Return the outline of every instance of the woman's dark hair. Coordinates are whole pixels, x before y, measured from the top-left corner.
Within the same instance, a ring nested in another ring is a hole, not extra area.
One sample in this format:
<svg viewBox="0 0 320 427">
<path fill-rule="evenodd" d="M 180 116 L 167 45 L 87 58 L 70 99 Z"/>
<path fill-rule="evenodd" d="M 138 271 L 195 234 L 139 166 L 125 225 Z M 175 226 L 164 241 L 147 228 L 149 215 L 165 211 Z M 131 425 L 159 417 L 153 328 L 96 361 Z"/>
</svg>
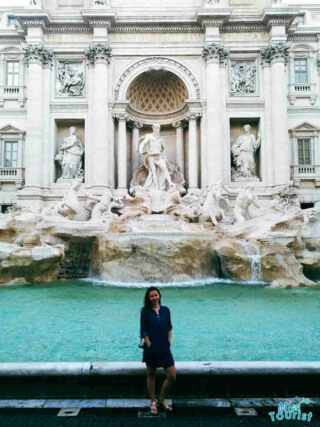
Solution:
<svg viewBox="0 0 320 427">
<path fill-rule="evenodd" d="M 150 292 L 155 291 L 157 291 L 159 295 L 159 303 L 161 306 L 161 295 L 160 290 L 156 287 L 149 287 L 146 291 L 144 298 L 144 307 L 142 307 L 148 310 L 150 310 L 152 309 L 152 305 L 150 301 L 149 296 Z"/>
</svg>

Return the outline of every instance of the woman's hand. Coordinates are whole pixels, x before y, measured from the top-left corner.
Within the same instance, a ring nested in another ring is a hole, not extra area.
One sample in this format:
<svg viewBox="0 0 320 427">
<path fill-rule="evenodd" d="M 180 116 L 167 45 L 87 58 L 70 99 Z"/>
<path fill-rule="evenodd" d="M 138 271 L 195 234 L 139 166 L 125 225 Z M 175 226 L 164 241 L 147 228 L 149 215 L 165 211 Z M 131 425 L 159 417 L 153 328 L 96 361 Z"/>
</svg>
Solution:
<svg viewBox="0 0 320 427">
<path fill-rule="evenodd" d="M 151 344 L 150 340 L 148 336 L 145 336 L 144 340 L 145 340 L 146 345 L 148 348 L 152 345 Z"/>
</svg>

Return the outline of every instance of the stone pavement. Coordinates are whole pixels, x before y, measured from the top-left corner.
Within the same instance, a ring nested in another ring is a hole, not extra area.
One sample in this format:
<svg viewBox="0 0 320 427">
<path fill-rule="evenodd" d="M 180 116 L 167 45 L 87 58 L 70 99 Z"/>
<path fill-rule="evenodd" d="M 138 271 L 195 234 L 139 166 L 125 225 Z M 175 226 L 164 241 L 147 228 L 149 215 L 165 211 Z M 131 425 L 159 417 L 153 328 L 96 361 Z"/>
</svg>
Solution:
<svg viewBox="0 0 320 427">
<path fill-rule="evenodd" d="M 315 427 L 320 425 L 320 410 L 312 407 L 313 415 L 311 422 L 295 421 L 288 421 L 288 420 L 272 422 L 268 414 L 269 410 L 274 410 L 274 408 L 256 408 L 257 416 L 239 416 L 235 414 L 234 408 L 177 408 L 172 414 L 149 418 L 139 418 L 137 408 L 131 409 L 94 409 L 82 408 L 78 416 L 72 417 L 57 417 L 59 409 L 0 409 L 0 427 L 82 427 L 121 426 L 127 427 L 136 426 L 147 426 L 156 427 L 160 426 L 177 427 L 194 426 L 207 427 L 211 426 L 218 427 L 263 427 L 279 425 L 283 425 L 283 427 L 294 426 L 304 427 L 309 426 Z"/>
</svg>

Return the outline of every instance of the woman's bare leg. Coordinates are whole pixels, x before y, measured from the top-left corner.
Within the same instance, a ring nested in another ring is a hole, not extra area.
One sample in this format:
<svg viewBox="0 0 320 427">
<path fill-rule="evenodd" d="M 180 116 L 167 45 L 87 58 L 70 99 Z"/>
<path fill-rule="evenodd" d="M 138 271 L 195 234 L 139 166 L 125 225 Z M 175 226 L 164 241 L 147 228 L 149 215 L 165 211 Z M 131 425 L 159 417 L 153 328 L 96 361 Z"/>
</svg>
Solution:
<svg viewBox="0 0 320 427">
<path fill-rule="evenodd" d="M 155 391 L 155 381 L 156 369 L 155 369 L 151 367 L 147 366 L 147 388 L 152 402 L 154 402 L 156 400 Z M 155 405 L 151 405 L 151 408 L 156 407 Z"/>
<path fill-rule="evenodd" d="M 165 400 L 167 392 L 169 391 L 173 383 L 176 379 L 176 373 L 175 366 L 170 366 L 172 367 L 164 368 L 166 373 L 166 377 L 162 385 L 159 397 L 159 400 L 162 401 L 165 406 L 167 405 L 166 401 Z"/>
</svg>

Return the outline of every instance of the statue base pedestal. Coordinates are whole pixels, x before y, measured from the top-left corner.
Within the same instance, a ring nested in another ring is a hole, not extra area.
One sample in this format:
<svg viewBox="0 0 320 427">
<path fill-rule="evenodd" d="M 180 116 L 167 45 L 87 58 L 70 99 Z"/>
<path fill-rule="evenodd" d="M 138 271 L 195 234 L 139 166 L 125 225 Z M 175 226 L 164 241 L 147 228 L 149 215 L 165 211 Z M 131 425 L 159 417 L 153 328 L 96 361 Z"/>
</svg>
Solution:
<svg viewBox="0 0 320 427">
<path fill-rule="evenodd" d="M 237 177 L 239 178 L 234 178 L 233 180 L 234 182 L 238 182 L 255 183 L 260 182 L 260 179 L 257 177 Z"/>
</svg>

